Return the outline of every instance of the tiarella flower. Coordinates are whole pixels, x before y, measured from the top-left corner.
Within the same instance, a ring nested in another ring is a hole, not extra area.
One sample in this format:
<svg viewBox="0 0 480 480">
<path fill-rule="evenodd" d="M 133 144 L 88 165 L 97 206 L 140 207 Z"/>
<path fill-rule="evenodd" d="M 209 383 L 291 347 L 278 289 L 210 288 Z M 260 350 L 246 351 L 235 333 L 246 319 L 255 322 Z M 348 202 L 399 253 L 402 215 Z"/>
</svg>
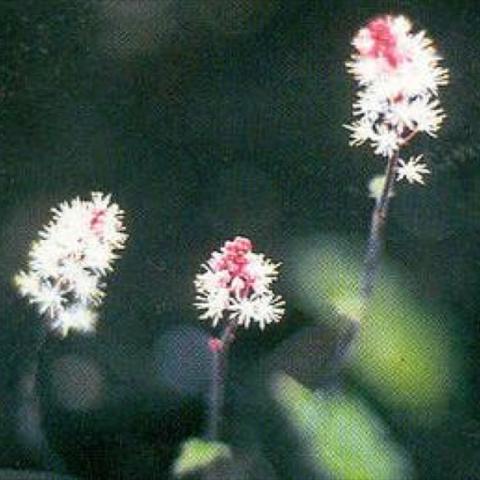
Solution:
<svg viewBox="0 0 480 480">
<path fill-rule="evenodd" d="M 98 315 L 95 311 L 80 303 L 76 303 L 69 307 L 61 309 L 52 321 L 52 328 L 64 336 L 66 336 L 70 330 L 75 330 L 84 333 L 89 332 L 94 330 L 96 325 Z"/>
<path fill-rule="evenodd" d="M 377 154 L 389 157 L 399 148 L 399 138 L 397 132 L 388 128 L 386 125 L 380 125 L 376 131 L 370 136 L 371 144 L 374 149 L 374 153 Z"/>
<path fill-rule="evenodd" d="M 399 166 L 397 170 L 397 181 L 401 181 L 404 177 L 410 184 L 417 183 L 424 185 L 425 183 L 423 177 L 423 175 L 431 173 L 426 164 L 422 162 L 423 154 L 416 157 L 411 157 L 407 163 L 401 159 L 398 160 Z"/>
<path fill-rule="evenodd" d="M 415 126 L 418 131 L 422 131 L 433 137 L 436 137 L 436 133 L 439 129 L 446 116 L 443 110 L 440 106 L 440 103 L 438 99 L 431 100 L 425 97 L 421 97 L 414 101 L 410 104 L 410 119 L 414 118 Z"/>
<path fill-rule="evenodd" d="M 77 198 L 70 202 L 64 202 L 57 208 L 52 209 L 53 217 L 49 224 L 39 233 L 40 239 L 33 243 L 29 256 L 29 267 L 26 272 L 22 271 L 15 276 L 15 283 L 21 295 L 27 297 L 31 303 L 36 304 L 40 314 L 46 314 L 50 321 L 51 327 L 65 335 L 71 330 L 88 331 L 94 328 L 97 316 L 94 309 L 101 304 L 104 295 L 102 279 L 106 273 L 112 269 L 113 262 L 118 256 L 117 251 L 123 248 L 127 237 L 123 223 L 123 213 L 116 204 L 110 202 L 110 196 L 92 192 L 90 201 L 84 201 Z"/>
<path fill-rule="evenodd" d="M 347 63 L 347 67 L 358 83 L 359 89 L 353 108 L 354 122 L 346 126 L 351 132 L 350 145 L 356 146 L 369 142 L 375 154 L 390 157 L 418 132 L 424 132 L 434 137 L 446 116 L 437 97 L 439 87 L 448 84 L 448 69 L 439 66 L 441 59 L 438 55 L 432 41 L 426 37 L 424 32 L 412 33 L 410 23 L 404 16 L 383 16 L 373 20 L 358 32 L 352 43 L 356 51 Z"/>
<path fill-rule="evenodd" d="M 351 138 L 349 142 L 350 146 L 356 146 L 364 144 L 365 142 L 374 137 L 375 133 L 373 129 L 373 123 L 369 119 L 364 117 L 350 125 L 344 125 L 347 129 L 351 130 Z"/>
<path fill-rule="evenodd" d="M 232 241 L 227 241 L 219 252 L 213 252 L 210 259 L 202 266 L 202 272 L 197 275 L 194 282 L 197 293 L 195 306 L 202 311 L 200 319 L 211 319 L 215 327 L 221 319 L 235 321 L 246 328 L 253 322 L 257 322 L 262 331 L 267 324 L 279 322 L 283 315 L 285 303 L 281 297 L 273 294 L 271 286 L 278 276 L 278 264 L 274 264 L 262 254 L 254 253 L 250 239 L 237 237 Z"/>
<path fill-rule="evenodd" d="M 231 314 L 231 318 L 237 320 L 238 324 L 248 328 L 252 321 L 257 322 L 262 331 L 269 323 L 278 323 L 283 318 L 285 301 L 279 296 L 275 296 L 271 293 L 265 293 L 263 294 L 255 294 L 248 298 L 243 298 L 237 299 L 230 305 Z"/>
</svg>

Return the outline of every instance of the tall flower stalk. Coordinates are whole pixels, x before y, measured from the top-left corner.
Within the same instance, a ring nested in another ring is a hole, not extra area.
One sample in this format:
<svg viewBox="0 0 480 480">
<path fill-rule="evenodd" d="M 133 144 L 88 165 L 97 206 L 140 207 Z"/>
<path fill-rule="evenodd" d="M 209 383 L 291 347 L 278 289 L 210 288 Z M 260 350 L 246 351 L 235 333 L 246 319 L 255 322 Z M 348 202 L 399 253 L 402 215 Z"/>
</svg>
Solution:
<svg viewBox="0 0 480 480">
<path fill-rule="evenodd" d="M 23 382 L 18 393 L 24 401 L 34 402 L 34 392 L 40 357 L 50 331 L 64 337 L 72 331 L 89 332 L 95 329 L 98 316 L 97 311 L 105 295 L 104 277 L 113 269 L 113 263 L 119 256 L 118 252 L 123 249 L 127 236 L 123 222 L 123 211 L 114 203 L 110 203 L 110 196 L 96 192 L 91 194 L 91 200 L 83 200 L 76 198 L 70 202 L 64 202 L 52 210 L 53 218 L 39 233 L 39 239 L 32 244 L 27 269 L 18 273 L 14 278 L 14 283 L 20 294 L 36 306 L 39 313 L 45 321 L 35 346 L 32 350 L 32 362 L 29 376 L 33 382 Z M 54 455 L 49 449 L 46 440 L 37 446 L 47 461 Z"/>
<path fill-rule="evenodd" d="M 435 137 L 446 116 L 437 97 L 439 87 L 447 84 L 449 77 L 448 70 L 438 65 L 441 60 L 432 42 L 423 31 L 413 34 L 411 22 L 402 16 L 382 16 L 372 20 L 356 34 L 352 43 L 355 50 L 346 66 L 358 84 L 358 89 L 353 107 L 354 122 L 345 127 L 351 131 L 350 146 L 369 144 L 375 154 L 386 159 L 385 173 L 381 193 L 377 196 L 371 219 L 370 230 L 361 282 L 361 297 L 364 310 L 372 294 L 384 237 L 384 232 L 388 217 L 390 199 L 393 195 L 395 182 L 405 179 L 410 183 L 426 184 L 424 176 L 431 173 L 421 155 L 404 160 L 400 151 L 422 132 Z"/>
<path fill-rule="evenodd" d="M 222 322 L 223 329 L 218 337 L 210 337 L 209 348 L 212 354 L 212 376 L 209 399 L 209 414 L 207 436 L 210 440 L 217 440 L 221 432 L 221 420 L 229 349 L 236 336 L 237 329 L 241 326 L 248 328 L 252 323 L 256 323 L 262 331 L 269 324 L 279 322 L 283 315 L 285 302 L 271 290 L 271 285 L 277 279 L 279 265 L 273 263 L 263 255 L 252 252 L 252 242 L 247 238 L 237 236 L 234 240 L 225 242 L 220 251 L 213 252 L 209 260 L 201 266 L 202 270 L 195 278 L 196 299 L 195 306 L 202 312 L 199 318 L 203 320 L 211 320 L 215 328 Z"/>
</svg>

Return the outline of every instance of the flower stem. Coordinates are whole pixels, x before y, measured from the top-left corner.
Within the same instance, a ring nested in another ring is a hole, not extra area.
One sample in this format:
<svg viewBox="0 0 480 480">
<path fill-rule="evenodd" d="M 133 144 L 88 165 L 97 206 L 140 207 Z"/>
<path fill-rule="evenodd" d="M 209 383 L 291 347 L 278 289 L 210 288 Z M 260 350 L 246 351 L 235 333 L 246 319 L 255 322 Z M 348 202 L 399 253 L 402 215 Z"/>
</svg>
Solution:
<svg viewBox="0 0 480 480">
<path fill-rule="evenodd" d="M 349 316 L 347 324 L 333 353 L 331 362 L 332 368 L 332 375 L 335 375 L 348 358 L 352 349 L 352 346 L 360 330 L 360 322 L 365 314 L 371 296 L 373 292 L 376 274 L 378 267 L 383 244 L 383 234 L 387 220 L 389 203 L 393 192 L 396 171 L 399 155 L 398 150 L 389 158 L 385 173 L 385 180 L 382 192 L 380 196 L 377 200 L 371 216 L 370 234 L 367 243 L 367 247 L 364 262 L 364 266 L 361 278 L 360 303 L 360 310 L 356 317 Z"/>
<path fill-rule="evenodd" d="M 220 351 L 212 351 L 212 377 L 210 386 L 209 403 L 209 412 L 207 438 L 212 441 L 217 440 L 219 433 L 219 427 L 221 412 L 221 407 L 223 403 L 225 377 L 226 371 L 226 360 Z"/>
<path fill-rule="evenodd" d="M 211 338 L 209 342 L 209 347 L 212 354 L 212 377 L 210 386 L 209 403 L 209 412 L 207 436 L 208 440 L 213 441 L 218 440 L 221 433 L 221 428 L 222 414 L 224 399 L 225 383 L 227 375 L 228 359 L 228 354 L 229 348 L 235 337 L 235 333 L 238 325 L 236 319 L 227 325 L 220 338 Z"/>
<path fill-rule="evenodd" d="M 364 308 L 372 295 L 381 252 L 383 245 L 383 234 L 387 220 L 390 197 L 392 196 L 396 170 L 399 156 L 398 151 L 389 157 L 386 169 L 384 185 L 381 195 L 377 200 L 372 213 L 370 229 L 370 233 L 367 244 L 367 248 L 364 261 L 364 268 L 361 283 L 361 297 Z"/>
<path fill-rule="evenodd" d="M 57 454 L 51 449 L 43 430 L 42 419 L 43 421 L 42 411 L 40 403 L 39 384 L 39 374 L 41 358 L 46 346 L 48 339 L 48 331 L 45 325 L 41 324 L 39 330 L 36 334 L 35 343 L 32 347 L 30 362 L 27 370 L 21 379 L 15 392 L 16 428 L 16 433 L 29 453 L 29 455 L 42 465 L 46 469 L 59 472 L 64 472 L 65 468 L 63 462 Z"/>
</svg>

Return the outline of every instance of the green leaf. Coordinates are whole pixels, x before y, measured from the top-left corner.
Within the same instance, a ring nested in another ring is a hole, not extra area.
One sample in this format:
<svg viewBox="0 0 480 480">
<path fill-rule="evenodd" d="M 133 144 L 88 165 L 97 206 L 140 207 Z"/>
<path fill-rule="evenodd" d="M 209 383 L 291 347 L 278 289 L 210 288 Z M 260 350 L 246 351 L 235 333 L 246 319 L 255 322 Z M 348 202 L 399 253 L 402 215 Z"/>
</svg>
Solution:
<svg viewBox="0 0 480 480">
<path fill-rule="evenodd" d="M 313 467 L 317 469 L 319 477 L 326 471 L 332 478 L 346 480 L 363 480 L 367 479 L 394 480 L 412 478 L 413 472 L 411 464 L 404 450 L 392 441 L 383 422 L 358 398 L 339 393 L 315 394 L 288 376 L 283 374 L 277 376 L 273 384 L 273 395 L 296 432 L 307 457 L 311 460 Z"/>
<path fill-rule="evenodd" d="M 445 312 L 425 300 L 419 301 L 412 292 L 415 284 L 409 276 L 384 262 L 378 274 L 374 294 L 369 305 L 367 314 L 362 320 L 359 335 L 356 339 L 356 355 L 351 361 L 352 372 L 360 383 L 367 386 L 378 399 L 390 407 L 402 409 L 415 416 L 415 420 L 434 422 L 448 405 L 451 392 L 457 390 L 460 378 L 458 356 L 451 342 L 452 336 L 449 332 L 450 320 Z M 358 293 L 362 269 L 363 249 L 341 238 L 324 236 L 302 244 L 295 250 L 294 291 L 301 307 L 307 314 L 340 330 L 344 321 L 341 316 L 359 318 L 361 304 Z"/>
<path fill-rule="evenodd" d="M 183 444 L 180 454 L 174 464 L 173 471 L 174 475 L 180 477 L 193 473 L 208 467 L 219 461 L 232 459 L 232 455 L 229 447 L 219 442 L 210 442 L 196 438 L 192 438 Z"/>
</svg>

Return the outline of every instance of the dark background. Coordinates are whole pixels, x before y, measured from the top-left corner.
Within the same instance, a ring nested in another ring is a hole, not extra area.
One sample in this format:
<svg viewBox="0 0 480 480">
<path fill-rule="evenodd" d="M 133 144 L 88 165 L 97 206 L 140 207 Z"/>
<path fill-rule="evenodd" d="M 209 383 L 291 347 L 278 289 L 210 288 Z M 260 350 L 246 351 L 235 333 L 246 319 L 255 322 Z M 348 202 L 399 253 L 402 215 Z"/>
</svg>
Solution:
<svg viewBox="0 0 480 480">
<path fill-rule="evenodd" d="M 290 274 L 303 252 L 297 244 L 320 238 L 360 245 L 366 238 L 372 201 L 366 188 L 371 177 L 382 172 L 383 163 L 366 149 L 348 148 L 348 133 L 341 125 L 350 121 L 354 84 L 344 68 L 354 32 L 372 16 L 386 12 L 405 14 L 434 39 L 451 73 L 451 83 L 440 95 L 448 117 L 438 139 L 417 138 L 411 153 L 424 153 L 433 173 L 426 187 L 400 186 L 392 205 L 385 257 L 408 281 L 398 280 L 420 303 L 444 314 L 435 318 L 455 346 L 455 377 L 440 410 L 431 411 L 432 422 L 417 421 L 395 403 L 388 402 L 359 375 L 341 375 L 342 383 L 358 392 L 382 420 L 409 455 L 418 479 L 480 479 L 480 422 L 478 321 L 480 274 L 480 137 L 478 131 L 480 107 L 480 15 L 477 2 L 428 1 L 412 2 L 268 0 L 50 1 L 0 1 L 0 319 L 0 466 L 8 469 L 49 470 L 85 478 L 166 478 L 183 439 L 204 433 L 209 356 L 205 348 L 209 325 L 199 322 L 193 306 L 193 277 L 212 250 L 239 233 L 252 238 L 257 249 L 285 265 L 277 289 L 288 301 L 285 320 L 261 333 L 254 328 L 241 333 L 233 348 L 223 439 L 257 465 L 246 478 L 308 480 L 314 476 L 290 427 L 276 424 L 274 401 L 264 388 L 267 381 L 264 363 L 286 370 L 313 389 L 332 382 L 325 357 L 330 351 L 334 330 L 304 307 L 300 285 Z M 42 329 L 40 317 L 15 294 L 10 278 L 26 264 L 29 245 L 49 216 L 49 207 L 78 195 L 87 198 L 91 190 L 109 192 L 125 211 L 129 242 L 111 277 L 96 336 L 71 335 L 63 340 L 50 333 L 35 366 Z M 443 343 L 423 344 L 427 357 L 442 355 Z"/>
</svg>

